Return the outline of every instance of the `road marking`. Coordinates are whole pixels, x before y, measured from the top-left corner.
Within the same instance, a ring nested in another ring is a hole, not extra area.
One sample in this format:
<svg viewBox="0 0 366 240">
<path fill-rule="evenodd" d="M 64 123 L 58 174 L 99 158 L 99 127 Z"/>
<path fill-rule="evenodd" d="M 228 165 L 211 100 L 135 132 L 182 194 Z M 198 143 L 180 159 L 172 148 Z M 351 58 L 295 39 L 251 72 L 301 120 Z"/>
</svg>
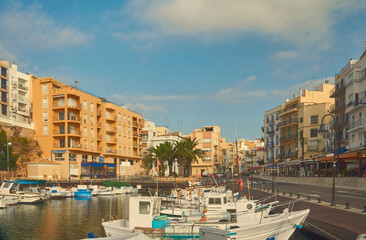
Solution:
<svg viewBox="0 0 366 240">
<path fill-rule="evenodd" d="M 346 191 L 338 191 L 336 192 L 342 193 L 346 193 L 355 195 L 366 196 L 366 194 L 352 192 Z"/>
</svg>

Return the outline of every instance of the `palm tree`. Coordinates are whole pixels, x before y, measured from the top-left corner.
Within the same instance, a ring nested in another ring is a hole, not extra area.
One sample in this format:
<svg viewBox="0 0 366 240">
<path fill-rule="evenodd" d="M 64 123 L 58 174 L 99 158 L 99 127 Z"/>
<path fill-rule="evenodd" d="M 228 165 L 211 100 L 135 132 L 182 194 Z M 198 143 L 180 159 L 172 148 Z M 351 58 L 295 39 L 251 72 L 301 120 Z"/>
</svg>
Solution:
<svg viewBox="0 0 366 240">
<path fill-rule="evenodd" d="M 185 167 L 186 173 L 185 175 L 187 176 L 191 176 L 192 162 L 198 163 L 198 159 L 203 159 L 205 156 L 205 152 L 201 149 L 197 148 L 198 142 L 195 137 L 193 140 L 190 138 L 189 138 L 184 141 L 184 142 L 186 150 Z"/>
<path fill-rule="evenodd" d="M 152 168 L 155 166 L 157 167 L 156 163 L 157 164 L 159 164 L 159 176 L 162 176 L 164 172 L 164 166 L 165 151 L 163 146 L 161 145 L 155 147 L 151 147 L 148 149 L 149 153 L 144 159 L 145 160 L 144 162 L 145 168 L 151 169 Z"/>
<path fill-rule="evenodd" d="M 173 144 L 170 142 L 167 141 L 159 145 L 161 146 L 164 153 L 163 161 L 164 160 L 166 160 L 168 162 L 169 172 L 169 176 L 172 176 L 173 174 L 173 163 L 175 158 L 174 157 L 174 153 Z"/>
<path fill-rule="evenodd" d="M 182 176 L 183 176 L 184 168 L 183 170 L 185 160 L 187 155 L 186 150 L 185 142 L 183 141 L 178 141 L 180 142 L 175 142 L 174 149 L 174 151 L 173 156 L 178 159 L 177 160 L 179 165 L 179 175 Z"/>
</svg>

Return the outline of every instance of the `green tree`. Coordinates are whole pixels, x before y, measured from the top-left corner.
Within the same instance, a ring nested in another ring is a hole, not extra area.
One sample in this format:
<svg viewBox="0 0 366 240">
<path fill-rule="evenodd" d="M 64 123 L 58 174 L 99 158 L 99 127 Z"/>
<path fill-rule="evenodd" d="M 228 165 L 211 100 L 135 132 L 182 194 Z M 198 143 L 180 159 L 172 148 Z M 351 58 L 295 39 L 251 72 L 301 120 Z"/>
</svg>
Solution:
<svg viewBox="0 0 366 240">
<path fill-rule="evenodd" d="M 166 151 L 163 145 L 161 143 L 160 145 L 155 147 L 151 147 L 148 149 L 149 153 L 144 159 L 144 162 L 145 168 L 149 168 L 150 169 L 158 166 L 155 164 L 159 164 L 159 176 L 164 176 L 164 171 L 165 173 L 166 166 L 164 163 L 166 156 Z"/>
<path fill-rule="evenodd" d="M 197 148 L 198 142 L 195 137 L 193 140 L 190 138 L 183 141 L 186 148 L 186 157 L 184 162 L 185 164 L 185 169 L 184 167 L 185 173 L 184 171 L 184 176 L 191 176 L 192 168 L 192 163 L 198 163 L 199 158 L 200 159 L 203 159 L 205 156 L 205 152 L 201 149 Z"/>
<path fill-rule="evenodd" d="M 13 150 L 11 144 L 7 150 L 7 134 L 5 130 L 3 128 L 0 132 L 0 170 L 4 170 L 3 171 L 7 170 L 8 165 L 10 169 L 11 170 L 15 170 L 17 167 L 17 162 L 19 155 L 17 154 L 13 154 Z M 9 163 L 8 160 L 7 155 L 7 151 L 9 148 Z"/>
</svg>

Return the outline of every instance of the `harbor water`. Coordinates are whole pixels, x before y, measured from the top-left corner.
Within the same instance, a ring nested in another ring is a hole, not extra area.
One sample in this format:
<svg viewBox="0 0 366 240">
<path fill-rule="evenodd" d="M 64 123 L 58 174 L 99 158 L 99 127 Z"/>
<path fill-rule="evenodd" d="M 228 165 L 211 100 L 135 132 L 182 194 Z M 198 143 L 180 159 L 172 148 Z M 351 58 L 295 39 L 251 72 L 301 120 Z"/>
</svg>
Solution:
<svg viewBox="0 0 366 240">
<path fill-rule="evenodd" d="M 128 195 L 117 195 L 113 196 L 101 196 L 89 198 L 69 198 L 62 200 L 50 200 L 44 204 L 36 205 L 21 205 L 11 206 L 4 209 L 0 209 L 0 240 L 31 240 L 35 239 L 46 240 L 55 240 L 68 239 L 73 240 L 87 238 L 87 233 L 92 232 L 98 236 L 105 236 L 104 230 L 101 225 L 102 219 L 109 219 L 111 212 L 115 217 L 122 218 L 128 218 Z M 324 239 L 316 236 L 312 236 L 303 230 L 297 230 L 293 238 L 301 240 L 316 239 Z"/>
</svg>

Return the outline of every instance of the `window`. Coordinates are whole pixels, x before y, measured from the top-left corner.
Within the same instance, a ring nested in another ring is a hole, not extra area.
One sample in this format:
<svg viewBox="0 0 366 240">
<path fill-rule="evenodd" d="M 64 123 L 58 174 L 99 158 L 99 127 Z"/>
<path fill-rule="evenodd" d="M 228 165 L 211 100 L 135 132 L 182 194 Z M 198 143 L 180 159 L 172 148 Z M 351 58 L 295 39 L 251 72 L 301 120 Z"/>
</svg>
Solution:
<svg viewBox="0 0 366 240">
<path fill-rule="evenodd" d="M 128 116 L 128 124 L 130 124 L 130 116 Z"/>
<path fill-rule="evenodd" d="M 58 115 L 58 120 L 64 120 L 65 118 L 65 113 L 63 112 L 59 112 Z"/>
<path fill-rule="evenodd" d="M 97 162 L 97 156 L 92 156 L 92 162 Z"/>
<path fill-rule="evenodd" d="M 61 134 L 64 134 L 65 132 L 65 126 L 63 125 L 61 126 L 59 126 L 59 132 L 57 133 Z"/>
<path fill-rule="evenodd" d="M 1 101 L 6 103 L 7 101 L 7 93 L 6 92 L 2 92 L 1 90 Z"/>
<path fill-rule="evenodd" d="M 94 141 L 91 141 L 91 151 L 94 151 Z"/>
<path fill-rule="evenodd" d="M 83 102 L 83 110 L 87 110 L 87 101 L 85 99 Z"/>
<path fill-rule="evenodd" d="M 88 144 L 88 142 L 85 138 L 84 143 L 84 148 L 86 151 Z"/>
<path fill-rule="evenodd" d="M 83 121 L 86 125 L 87 121 L 87 114 L 84 113 L 83 117 Z"/>
<path fill-rule="evenodd" d="M 93 125 L 94 125 L 94 116 L 90 116 L 90 124 Z"/>
<path fill-rule="evenodd" d="M 48 98 L 43 98 L 43 108 L 46 108 L 44 109 L 48 108 Z"/>
<path fill-rule="evenodd" d="M 124 124 L 126 121 L 126 117 L 127 116 L 123 115 L 123 120 Z"/>
<path fill-rule="evenodd" d="M 121 125 L 119 123 L 118 128 L 118 132 L 121 133 Z"/>
<path fill-rule="evenodd" d="M 318 115 L 314 115 L 312 116 L 311 117 L 311 124 L 318 124 Z"/>
<path fill-rule="evenodd" d="M 150 202 L 139 202 L 139 214 L 149 214 L 150 210 Z"/>
<path fill-rule="evenodd" d="M 48 121 L 48 111 L 44 111 L 43 114 L 43 121 L 46 122 Z"/>
<path fill-rule="evenodd" d="M 317 137 L 318 133 L 318 129 L 316 128 L 314 128 L 310 130 L 310 137 Z"/>
<path fill-rule="evenodd" d="M 210 143 L 211 141 L 211 139 L 209 138 L 204 138 L 203 141 L 203 143 Z"/>
<path fill-rule="evenodd" d="M 69 161 L 77 161 L 77 157 L 76 154 L 72 153 L 69 153 Z"/>
<path fill-rule="evenodd" d="M 94 138 L 94 129 L 92 128 L 90 132 L 90 137 L 93 138 Z"/>
<path fill-rule="evenodd" d="M 59 139 L 59 147 L 61 148 L 65 148 L 65 139 Z"/>
<path fill-rule="evenodd" d="M 303 117 L 300 117 L 300 120 L 299 120 L 301 124 L 303 121 Z"/>
<path fill-rule="evenodd" d="M 43 135 L 48 135 L 48 125 L 44 125 L 43 128 Z"/>
<path fill-rule="evenodd" d="M 121 119 L 121 115 L 122 114 L 118 113 L 118 120 L 120 123 Z"/>
<path fill-rule="evenodd" d="M 94 111 L 94 104 L 92 103 L 90 103 L 90 112 L 93 113 Z"/>
<path fill-rule="evenodd" d="M 6 79 L 1 78 L 1 88 L 6 90 L 7 89 L 7 85 L 6 87 L 7 83 Z"/>
<path fill-rule="evenodd" d="M 47 95 L 48 93 L 48 85 L 47 84 L 43 84 L 42 87 L 42 93 L 43 95 Z"/>
<path fill-rule="evenodd" d="M 84 129 L 83 133 L 84 137 L 87 137 L 87 127 L 84 127 Z"/>
<path fill-rule="evenodd" d="M 110 112 L 106 111 L 105 114 L 106 114 L 106 118 L 109 119 L 110 119 Z"/>
<path fill-rule="evenodd" d="M 82 161 L 88 161 L 88 155 L 82 155 Z"/>
<path fill-rule="evenodd" d="M 129 162 L 132 167 L 133 165 L 133 160 L 128 160 L 128 162 Z"/>
<path fill-rule="evenodd" d="M 54 156 L 55 159 L 53 160 L 58 161 L 64 161 L 65 159 L 64 153 L 55 153 Z"/>
</svg>

